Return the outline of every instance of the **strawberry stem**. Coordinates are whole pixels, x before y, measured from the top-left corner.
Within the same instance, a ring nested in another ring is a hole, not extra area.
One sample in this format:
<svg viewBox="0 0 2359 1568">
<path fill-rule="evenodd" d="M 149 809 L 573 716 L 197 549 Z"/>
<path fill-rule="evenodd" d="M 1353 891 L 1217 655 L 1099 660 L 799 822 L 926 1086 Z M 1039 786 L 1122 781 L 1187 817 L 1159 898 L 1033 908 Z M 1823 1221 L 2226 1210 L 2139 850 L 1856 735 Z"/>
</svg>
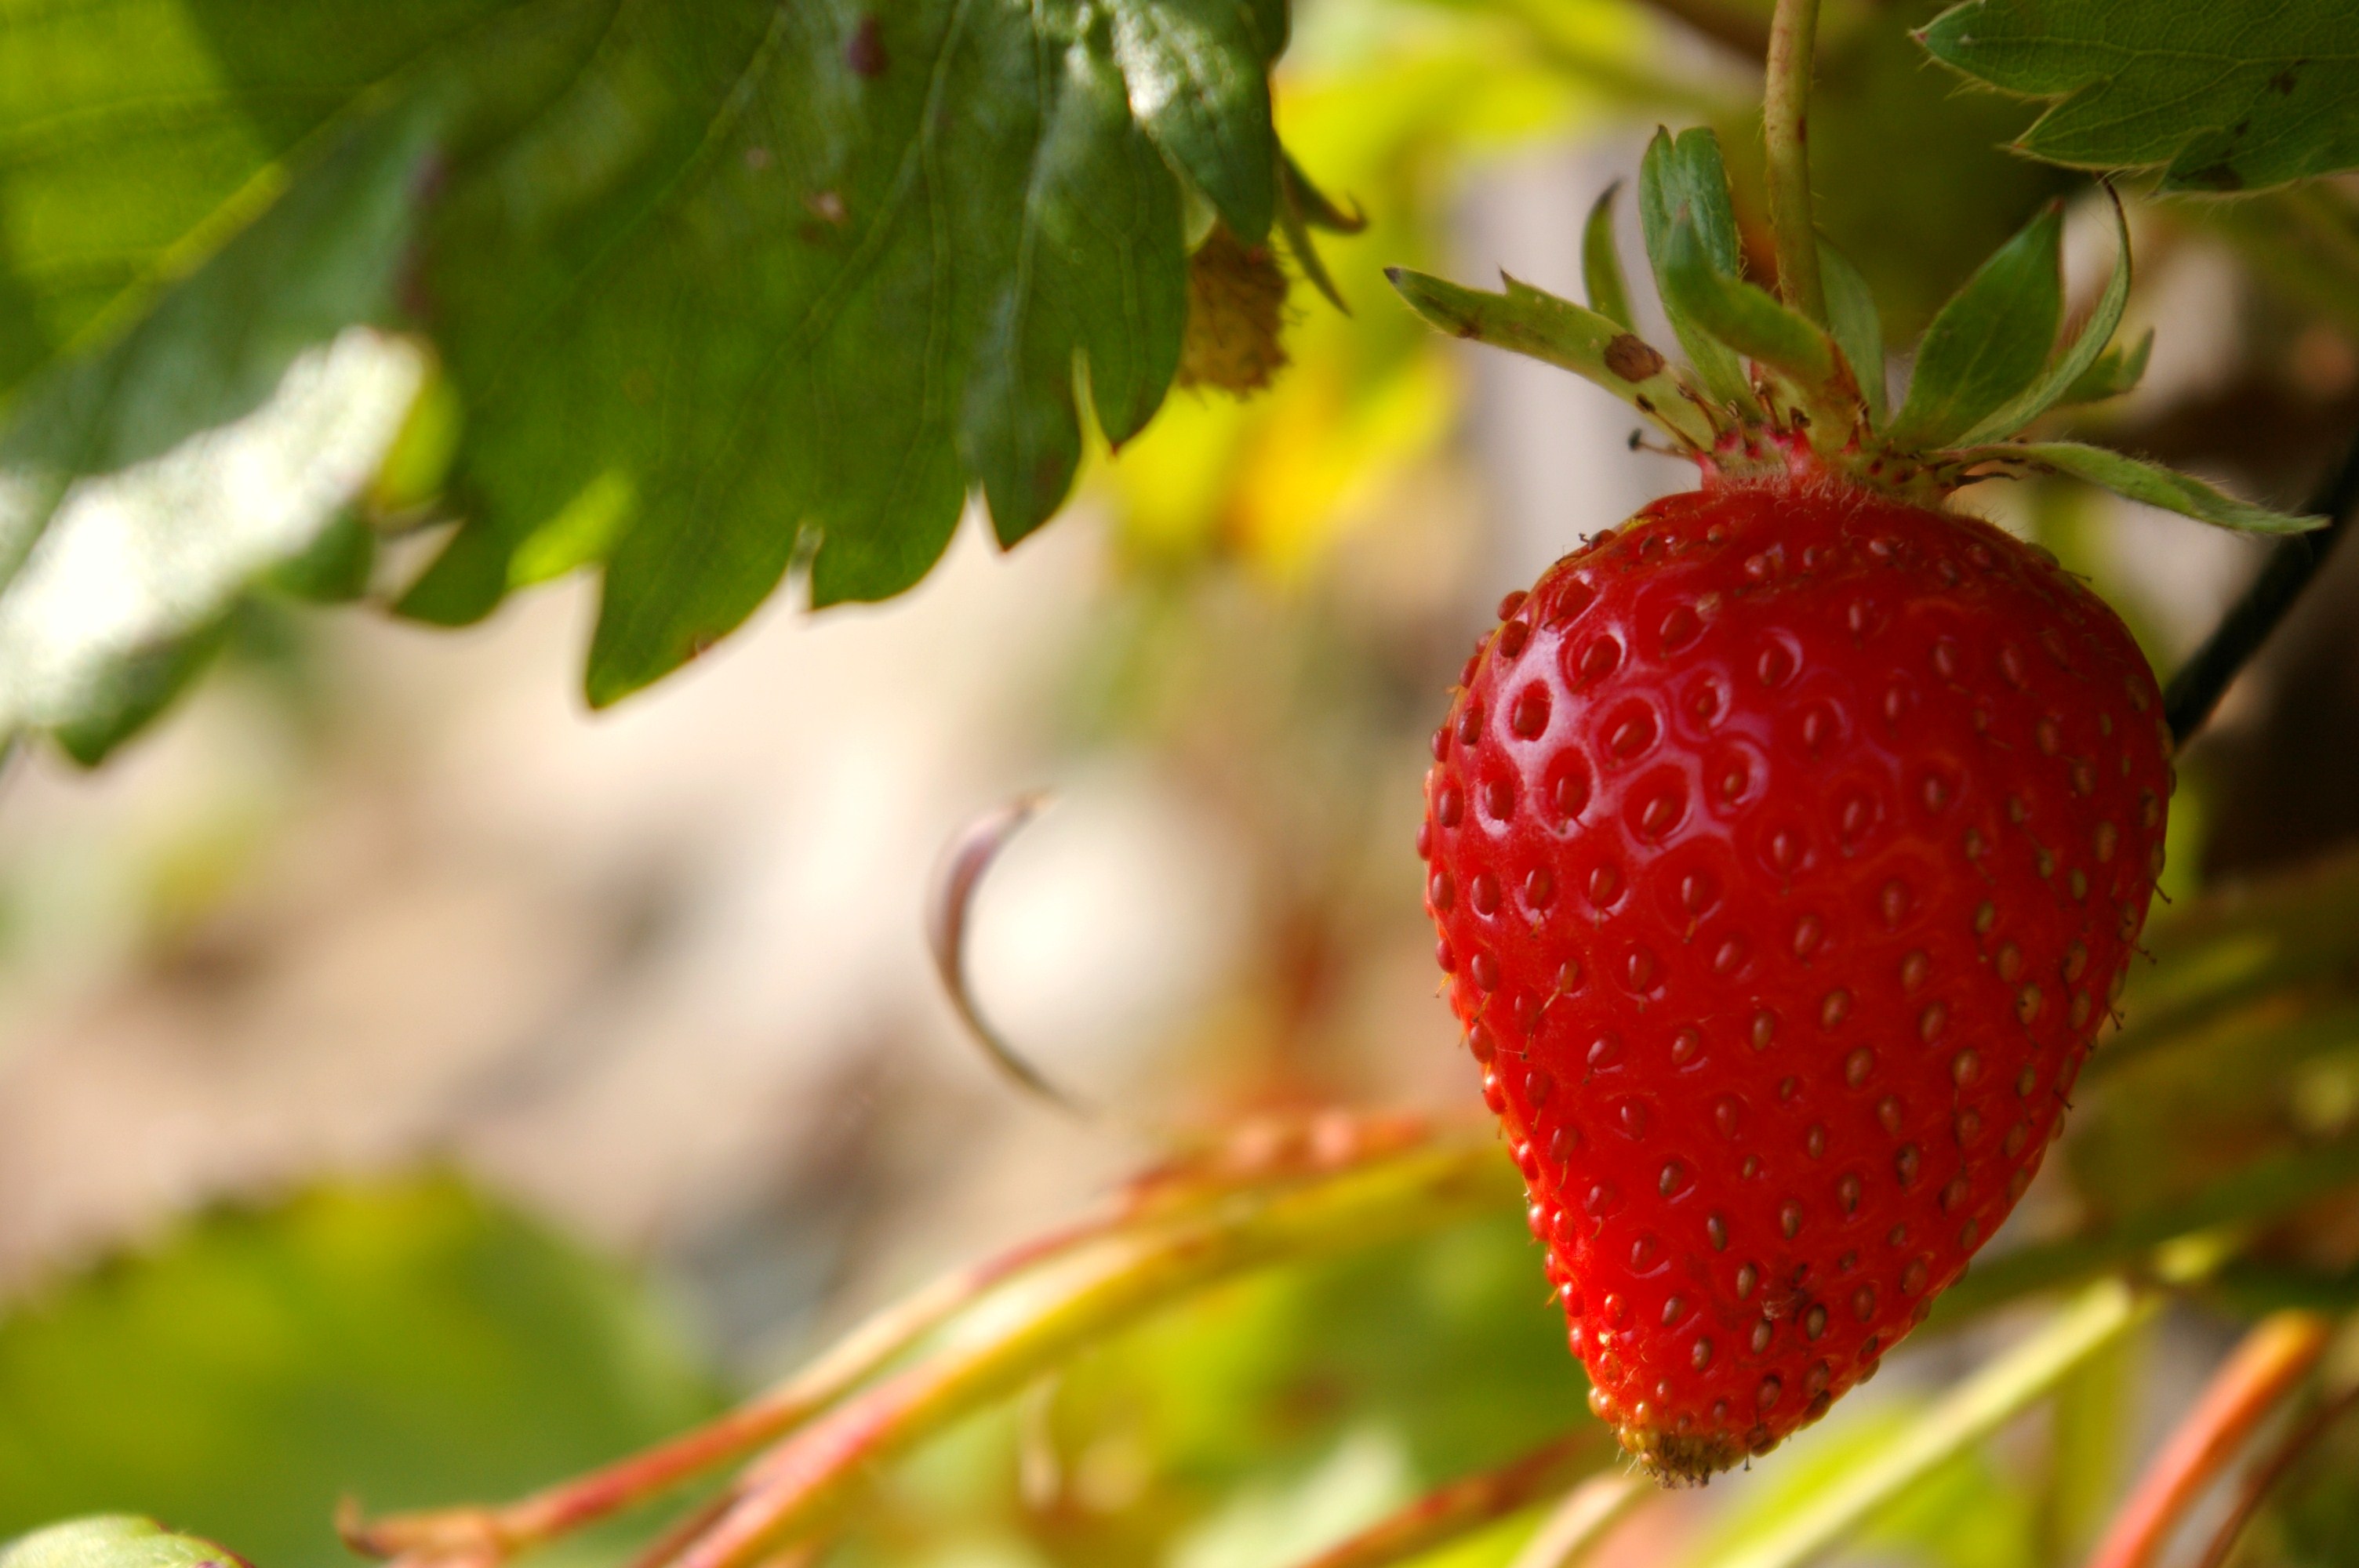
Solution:
<svg viewBox="0 0 2359 1568">
<path fill-rule="evenodd" d="M 2332 1323 L 2315 1313 L 2290 1311 L 2273 1314 L 2256 1326 L 2224 1363 L 2137 1485 L 2091 1560 L 2092 1568 L 2148 1568 L 2187 1512 L 2223 1471 L 2262 1420 L 2298 1385 L 2322 1355 L 2331 1337 Z"/>
<path fill-rule="evenodd" d="M 2313 495 L 2305 510 L 2330 519 L 2325 529 L 2280 540 L 2258 577 L 2226 613 L 2211 635 L 2171 679 L 2164 694 L 2164 713 L 2175 746 L 2181 747 L 2201 730 L 2234 678 L 2266 642 L 2310 583 L 2359 507 L 2359 438 L 2354 438 L 2343 459 Z"/>
<path fill-rule="evenodd" d="M 1779 269 L 1778 290 L 1786 304 L 1822 327 L 1828 319 L 1813 218 L 1809 170 L 1807 114 L 1820 0 L 1777 0 L 1769 38 L 1764 105 L 1769 211 Z"/>
<path fill-rule="evenodd" d="M 2244 1530 L 2288 1471 L 2359 1402 L 2359 1384 L 2341 1390 L 2285 1436 L 2249 1472 L 2234 1507 L 2215 1531 L 2195 1568 L 2221 1568 Z"/>
</svg>

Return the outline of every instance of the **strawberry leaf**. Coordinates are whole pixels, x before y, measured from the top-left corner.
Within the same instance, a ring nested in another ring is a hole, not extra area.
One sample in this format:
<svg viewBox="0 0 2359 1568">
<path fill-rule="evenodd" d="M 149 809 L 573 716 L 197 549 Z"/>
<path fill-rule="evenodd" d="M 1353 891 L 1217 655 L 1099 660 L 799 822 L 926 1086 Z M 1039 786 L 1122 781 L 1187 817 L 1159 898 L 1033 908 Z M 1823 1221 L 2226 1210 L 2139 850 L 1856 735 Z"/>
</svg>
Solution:
<svg viewBox="0 0 2359 1568">
<path fill-rule="evenodd" d="M 655 679 L 742 622 L 795 564 L 807 564 L 815 602 L 887 598 L 918 581 L 941 553 L 971 492 L 982 492 L 1002 542 L 1024 538 L 1063 502 L 1079 461 L 1085 416 L 1118 442 L 1154 415 L 1175 372 L 1185 309 L 1184 205 L 1192 192 L 1248 243 L 1266 241 L 1286 192 L 1288 230 L 1353 222 L 1283 167 L 1269 119 L 1268 68 L 1287 35 L 1286 0 L 915 0 L 907 5 L 719 4 L 683 9 L 628 0 L 422 0 L 412 5 L 164 0 L 131 60 L 109 10 L 69 5 L 10 33 L 0 134 L 20 151 L 0 171 L 9 240 L 0 267 L 1 593 L 72 481 L 120 471 L 260 407 L 287 367 L 359 322 L 418 328 L 431 339 L 459 434 L 425 499 L 462 524 L 404 603 L 421 619 L 462 622 L 556 570 L 600 568 L 605 594 L 586 685 L 604 703 Z M 201 525 L 143 542 L 136 571 L 186 608 L 127 643 L 92 644 L 73 658 L 146 657 L 222 612 L 224 586 L 184 577 L 184 557 L 247 557 L 212 546 L 241 524 L 207 513 Z M 355 184 L 343 147 L 373 124 L 423 128 L 382 180 Z M 346 197 L 383 221 L 346 225 L 308 249 L 283 243 L 298 214 Z M 0 741 L 27 723 L 77 724 L 82 698 L 56 685 L 38 707 L 0 699 Z M 97 675 L 76 687 L 111 729 Z M 0 682 L 27 667 L 0 645 Z"/>
<path fill-rule="evenodd" d="M 2131 282 L 2129 235 L 2125 214 L 2116 198 L 2113 207 L 2116 233 L 2116 250 L 2114 269 L 2093 313 L 2073 339 L 2030 386 L 1960 438 L 1969 443 L 2001 438 L 2020 429 L 2047 409 L 2066 399 L 2097 362 L 2117 328 L 2127 301 Z M 2144 370 L 2144 345 L 2138 358 L 2138 371 Z"/>
<path fill-rule="evenodd" d="M 2243 532 L 2269 535 L 2304 532 L 2325 525 L 2325 517 L 2287 514 L 2236 500 L 2201 480 L 2112 450 L 2071 442 L 2039 442 L 1970 450 L 1961 455 L 1969 459 L 2004 456 L 2085 481 L 2137 502 Z"/>
<path fill-rule="evenodd" d="M 340 1494 L 379 1507 L 531 1487 L 663 1435 L 714 1408 L 707 1377 L 631 1275 L 445 1175 L 321 1185 L 249 1208 L 213 1207 L 126 1251 L 11 1301 L 0 1319 L 0 1536 L 126 1501 L 241 1549 L 263 1568 L 335 1568 L 358 1563 L 338 1539 L 332 1517 Z M 206 1558 L 45 1555 L 0 1557 L 8 1568 L 194 1568 Z M 597 1562 L 625 1543 L 609 1537 L 609 1550 L 555 1561 Z"/>
<path fill-rule="evenodd" d="M 2059 100 L 2019 139 L 2018 150 L 2050 162 L 2093 169 L 2162 167 L 2165 190 L 2248 191 L 2359 166 L 2359 10 L 2345 0 L 2270 0 L 2266 4 L 2220 4 L 2215 0 L 1968 0 L 1938 16 L 1919 37 L 1936 59 L 1987 84 L 2024 96 Z"/>
<path fill-rule="evenodd" d="M 45 366 L 20 386 L 0 435 L 0 741 L 27 730 L 50 730 L 75 759 L 93 762 L 161 708 L 219 645 L 218 624 L 259 580 L 309 554 L 366 481 L 413 396 L 420 374 L 416 353 L 353 323 L 389 317 L 403 250 L 414 229 L 413 198 L 440 120 L 431 103 L 418 100 L 340 128 L 304 178 L 100 347 Z"/>
<path fill-rule="evenodd" d="M 2035 387 L 2050 355 L 2062 311 L 2060 253 L 2061 209 L 2052 202 L 1977 270 L 1936 315 L 1920 341 L 1908 392 L 1889 430 L 1895 445 L 1929 449 L 1953 444 L 1992 415 Z"/>
<path fill-rule="evenodd" d="M 1711 448 L 1714 433 L 1707 417 L 1690 403 L 1662 354 L 1608 317 L 1510 279 L 1505 294 L 1476 291 L 1409 269 L 1393 268 L 1386 275 L 1409 306 L 1433 326 L 1457 336 L 1519 352 L 1571 371 L 1603 387 L 1659 424 L 1675 438 L 1702 450 Z"/>
<path fill-rule="evenodd" d="M 1666 280 L 1667 249 L 1673 227 L 1682 215 L 1693 225 L 1704 256 L 1713 270 L 1734 278 L 1742 271 L 1739 236 L 1718 139 L 1710 129 L 1697 128 L 1674 136 L 1659 128 L 1641 160 L 1640 211 L 1645 246 L 1673 329 L 1705 393 L 1718 405 L 1750 405 L 1751 389 L 1736 354 L 1673 304 L 1671 287 Z"/>
<path fill-rule="evenodd" d="M 1636 328 L 1614 236 L 1614 206 L 1621 187 L 1618 180 L 1607 187 L 1593 206 L 1583 229 L 1582 256 L 1584 289 L 1591 308 L 1628 332 Z"/>
<path fill-rule="evenodd" d="M 91 1516 L 45 1527 L 0 1547 L 0 1568 L 223 1568 L 226 1564 L 245 1565 L 245 1560 L 202 1538 L 169 1531 L 152 1519 L 132 1515 L 115 1514 Z"/>
<path fill-rule="evenodd" d="M 1886 362 L 1881 322 L 1876 304 L 1866 280 L 1848 259 L 1823 239 L 1820 247 L 1821 273 L 1829 316 L 1829 329 L 1846 362 L 1868 413 L 1871 428 L 1880 428 L 1887 415 Z"/>
</svg>

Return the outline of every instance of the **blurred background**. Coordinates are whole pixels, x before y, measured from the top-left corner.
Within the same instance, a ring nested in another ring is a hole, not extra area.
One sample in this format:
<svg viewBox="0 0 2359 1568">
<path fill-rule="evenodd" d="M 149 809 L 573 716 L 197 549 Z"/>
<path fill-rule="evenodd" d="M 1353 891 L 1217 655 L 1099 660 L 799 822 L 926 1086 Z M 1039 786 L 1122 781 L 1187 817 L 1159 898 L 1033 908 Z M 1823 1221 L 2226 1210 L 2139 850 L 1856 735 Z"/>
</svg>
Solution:
<svg viewBox="0 0 2359 1568">
<path fill-rule="evenodd" d="M 1093 467 L 1071 516 L 1008 555 L 970 517 L 942 568 L 900 601 L 809 616 L 781 601 L 679 677 L 593 718 L 576 694 L 591 585 L 552 584 L 466 633 L 261 598 L 240 612 L 228 658 L 183 705 L 95 773 L 29 752 L 0 781 L 0 1533 L 96 1507 L 151 1509 L 285 1568 L 342 1561 L 326 1520 L 347 1490 L 379 1507 L 503 1494 L 651 1438 L 791 1368 L 870 1306 L 1081 1209 L 1190 1132 L 1337 1100 L 1469 1119 L 1480 1104 L 1436 983 L 1411 851 L 1427 730 L 1499 594 L 1690 472 L 1630 446 L 1623 410 L 1567 375 L 1430 335 L 1390 297 L 1378 269 L 1399 262 L 1578 293 L 1581 220 L 1661 120 L 1719 124 L 1749 194 L 1760 17 L 1739 0 L 1305 0 L 1279 81 L 1279 127 L 1302 167 L 1371 222 L 1323 246 L 1350 315 L 1296 278 L 1285 311 L 1286 369 L 1256 397 L 1178 388 L 1147 434 Z M 1577 1417 L 1582 1390 L 1520 1224 L 1510 1216 L 1436 1240 L 1226 1289 L 1088 1357 L 1047 1395 L 969 1423 L 883 1481 L 893 1501 L 855 1557 L 919 1564 L 1137 1563 L 1277 1568 L 1442 1479 L 1516 1453 Z M 2279 505 L 2299 502 L 2359 422 L 2359 308 L 2346 191 L 2325 189 L 2330 233 L 2291 197 L 2225 208 L 2131 201 L 2139 271 L 2123 341 L 2157 330 L 2147 384 L 2074 425 Z M 2101 199 L 2082 181 L 1997 150 L 2029 115 L 1942 75 L 1906 41 L 1926 6 L 1830 6 L 1816 138 L 1827 227 L 1872 276 L 1901 343 L 1987 251 L 2052 196 L 2071 203 L 2072 297 L 2093 299 L 2111 243 Z M 2184 763 L 2167 890 L 2180 900 L 2318 860 L 2359 827 L 2358 558 L 2346 552 Z M 1875 1534 L 1866 1554 L 1970 1567 L 2066 1561 L 2234 1331 L 2188 1308 Z M 1989 486 L 1962 503 L 2049 545 L 2116 603 L 2167 673 L 2259 565 L 2262 546 L 2085 492 Z M 1642 1510 L 1607 1546 L 1614 1563 L 1669 1562 L 1769 1518 L 1987 1346 L 1973 1336 L 1930 1342 L 1767 1470 Z M 978 900 L 969 962 L 984 1009 L 1050 1075 L 1108 1109 L 1082 1122 L 1013 1091 L 963 1037 L 931 974 L 920 923 L 940 846 L 978 812 L 1034 788 L 1055 801 L 1006 851 Z M 2093 1201 L 2057 1162 L 2015 1228 L 2053 1231 Z M 1516 1526 L 1451 1560 L 1509 1562 Z"/>
</svg>

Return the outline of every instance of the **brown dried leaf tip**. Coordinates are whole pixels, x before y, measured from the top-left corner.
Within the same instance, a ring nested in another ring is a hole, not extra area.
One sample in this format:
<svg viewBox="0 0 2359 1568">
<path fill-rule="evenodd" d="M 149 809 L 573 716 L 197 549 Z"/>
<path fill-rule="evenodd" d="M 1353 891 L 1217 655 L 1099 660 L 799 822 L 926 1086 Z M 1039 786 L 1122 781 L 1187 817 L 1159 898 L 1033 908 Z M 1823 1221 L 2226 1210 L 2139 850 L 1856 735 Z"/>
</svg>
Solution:
<svg viewBox="0 0 2359 1568">
<path fill-rule="evenodd" d="M 1212 386 L 1243 396 L 1267 385 L 1273 374 L 1288 362 L 1280 340 L 1289 281 L 1268 247 L 1244 243 L 1224 224 L 1216 223 L 1189 261 L 1189 308 L 1177 381 L 1185 387 Z"/>
</svg>

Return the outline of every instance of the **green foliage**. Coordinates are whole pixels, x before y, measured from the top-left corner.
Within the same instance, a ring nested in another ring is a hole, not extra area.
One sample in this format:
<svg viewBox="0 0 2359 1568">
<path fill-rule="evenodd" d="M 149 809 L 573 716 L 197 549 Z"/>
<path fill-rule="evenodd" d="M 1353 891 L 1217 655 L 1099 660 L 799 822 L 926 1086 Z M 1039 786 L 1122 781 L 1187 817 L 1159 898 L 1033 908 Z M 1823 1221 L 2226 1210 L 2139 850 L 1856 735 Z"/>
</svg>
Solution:
<svg viewBox="0 0 2359 1568">
<path fill-rule="evenodd" d="M 2126 305 L 2131 281 L 2129 236 L 2125 216 L 2115 200 L 2116 247 L 2114 266 L 2093 310 L 2073 338 L 2048 359 L 2044 369 L 2024 387 L 1960 437 L 1963 441 L 2005 438 L 2058 404 L 2091 401 L 2128 390 L 2142 373 L 2151 344 L 2151 330 L 2127 355 L 2107 350 Z M 2043 279 L 2031 285 L 2035 290 L 2045 289 Z M 2052 324 L 2046 336 L 2053 339 Z"/>
<path fill-rule="evenodd" d="M 2219 5 L 2211 0 L 1969 0 L 1940 16 L 1919 37 L 1935 58 L 1984 82 L 2021 95 L 2058 100 L 2017 142 L 2023 153 L 2056 163 L 2093 169 L 2163 167 L 2162 189 L 2181 191 L 2244 192 L 2359 166 L 2359 13 L 2343 0 L 2275 0 L 2264 5 Z"/>
<path fill-rule="evenodd" d="M 577 566 L 603 565 L 606 593 L 587 677 L 592 701 L 608 702 L 659 676 L 735 626 L 802 559 L 816 603 L 885 598 L 913 584 L 941 553 L 970 489 L 984 492 L 1002 542 L 1020 540 L 1062 502 L 1083 449 L 1082 401 L 1111 440 L 1139 430 L 1174 374 L 1185 306 L 1183 205 L 1190 189 L 1249 241 L 1269 232 L 1281 185 L 1266 78 L 1288 27 L 1282 0 L 802 6 L 451 1 L 397 8 L 146 0 L 129 7 L 54 9 L 10 24 L 0 138 L 29 150 L 0 172 L 0 394 L 11 396 L 0 452 L 13 513 L 0 523 L 0 601 L 74 476 L 114 473 L 261 406 L 295 362 L 353 324 L 399 317 L 432 336 L 461 427 L 445 494 L 462 526 L 403 604 L 429 621 L 476 619 L 515 587 Z M 0 731 L 129 710 L 102 696 L 107 661 L 144 656 L 209 622 L 252 577 L 310 548 L 333 505 L 246 548 L 232 518 L 210 576 L 142 541 L 136 565 L 190 585 L 168 613 L 58 654 L 72 676 L 0 694 Z"/>
<path fill-rule="evenodd" d="M 2052 203 L 2018 234 L 1988 259 L 1935 317 L 1919 343 L 1913 374 L 1890 431 L 1893 439 L 1905 445 L 1931 448 L 1951 445 L 2033 384 L 2048 358 L 2062 313 L 2061 209 Z"/>
<path fill-rule="evenodd" d="M 132 1515 L 100 1515 L 47 1527 L 0 1548 L 0 1568 L 221 1568 L 223 1563 L 243 1563 L 236 1554 L 201 1538 L 168 1531 L 153 1520 Z"/>
<path fill-rule="evenodd" d="M 347 1563 L 330 1520 L 338 1498 L 350 1493 L 374 1508 L 432 1502 L 538 1485 L 663 1433 L 710 1409 L 709 1389 L 624 1281 L 559 1241 L 442 1179 L 322 1189 L 263 1212 L 218 1212 L 189 1225 L 158 1247 L 38 1294 L 0 1317 L 0 1536 L 86 1510 L 136 1509 L 231 1542 L 271 1568 Z"/>
</svg>

